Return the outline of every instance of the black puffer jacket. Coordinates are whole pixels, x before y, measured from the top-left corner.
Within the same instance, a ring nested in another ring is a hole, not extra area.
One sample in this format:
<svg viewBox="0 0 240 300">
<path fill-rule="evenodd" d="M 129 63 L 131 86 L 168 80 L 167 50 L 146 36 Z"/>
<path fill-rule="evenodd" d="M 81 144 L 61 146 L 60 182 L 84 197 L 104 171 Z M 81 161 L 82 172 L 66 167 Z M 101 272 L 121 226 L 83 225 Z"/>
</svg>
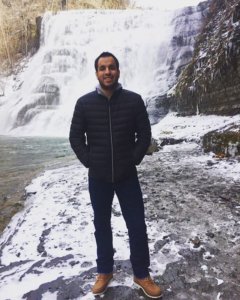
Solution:
<svg viewBox="0 0 240 300">
<path fill-rule="evenodd" d="M 74 112 L 70 132 L 70 140 L 71 146 L 78 158 L 82 162 L 85 167 L 89 168 L 89 176 L 98 179 L 109 182 L 118 182 L 136 174 L 136 167 L 142 160 L 150 143 L 151 137 L 151 129 L 150 124 L 144 103 L 140 95 L 120 88 L 114 92 L 110 100 L 96 91 L 87 94 L 83 96 L 77 101 Z"/>
</svg>

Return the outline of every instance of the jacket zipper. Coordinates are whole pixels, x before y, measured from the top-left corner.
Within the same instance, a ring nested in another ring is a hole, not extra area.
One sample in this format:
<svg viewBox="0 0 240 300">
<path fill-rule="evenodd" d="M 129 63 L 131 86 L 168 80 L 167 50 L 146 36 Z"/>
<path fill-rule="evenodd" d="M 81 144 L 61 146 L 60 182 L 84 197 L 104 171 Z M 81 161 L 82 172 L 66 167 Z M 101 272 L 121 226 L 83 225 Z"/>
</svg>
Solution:
<svg viewBox="0 0 240 300">
<path fill-rule="evenodd" d="M 110 104 L 108 104 L 109 112 L 109 122 L 110 134 L 111 150 L 111 154 L 112 170 L 112 183 L 114 183 L 114 164 L 113 149 L 113 144 L 112 129 L 111 117 L 111 113 Z"/>
</svg>

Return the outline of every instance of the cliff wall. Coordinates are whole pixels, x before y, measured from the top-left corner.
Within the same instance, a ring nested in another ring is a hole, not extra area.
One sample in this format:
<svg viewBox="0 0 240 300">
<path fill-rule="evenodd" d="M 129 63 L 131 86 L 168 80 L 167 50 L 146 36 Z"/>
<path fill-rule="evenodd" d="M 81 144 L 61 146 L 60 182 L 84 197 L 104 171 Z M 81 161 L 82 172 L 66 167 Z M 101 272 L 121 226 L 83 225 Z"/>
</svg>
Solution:
<svg viewBox="0 0 240 300">
<path fill-rule="evenodd" d="M 190 115 L 199 113 L 208 114 L 232 115 L 240 113 L 240 4 L 238 0 L 212 0 L 209 5 L 209 10 L 201 33 L 196 42 L 194 54 L 192 60 L 182 73 L 179 78 L 174 94 L 170 99 L 170 108 L 178 112 L 182 115 Z"/>
</svg>

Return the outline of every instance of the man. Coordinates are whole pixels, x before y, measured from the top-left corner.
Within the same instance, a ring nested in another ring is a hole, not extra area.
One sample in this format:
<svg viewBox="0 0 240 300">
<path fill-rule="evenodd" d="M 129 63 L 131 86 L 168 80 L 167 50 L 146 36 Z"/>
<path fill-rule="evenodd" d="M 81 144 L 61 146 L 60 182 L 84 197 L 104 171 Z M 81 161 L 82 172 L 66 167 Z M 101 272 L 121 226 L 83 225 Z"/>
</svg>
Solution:
<svg viewBox="0 0 240 300">
<path fill-rule="evenodd" d="M 151 128 L 144 103 L 140 95 L 123 89 L 118 82 L 120 74 L 119 63 L 116 57 L 108 52 L 104 52 L 96 58 L 95 63 L 96 74 L 99 84 L 96 90 L 81 97 L 77 102 L 73 116 L 70 132 L 70 143 L 75 153 L 84 166 L 89 168 L 89 192 L 94 214 L 95 235 L 97 247 L 97 266 L 98 276 L 92 289 L 93 295 L 102 295 L 113 277 L 113 257 L 114 253 L 112 240 L 111 219 L 111 211 L 114 192 L 117 195 L 128 231 L 130 244 L 130 258 L 133 270 L 135 284 L 143 290 L 146 295 L 153 298 L 161 298 L 162 291 L 153 281 L 149 275 L 149 255 L 142 194 L 137 176 L 136 165 L 140 164 L 148 148 L 151 138 Z"/>
</svg>

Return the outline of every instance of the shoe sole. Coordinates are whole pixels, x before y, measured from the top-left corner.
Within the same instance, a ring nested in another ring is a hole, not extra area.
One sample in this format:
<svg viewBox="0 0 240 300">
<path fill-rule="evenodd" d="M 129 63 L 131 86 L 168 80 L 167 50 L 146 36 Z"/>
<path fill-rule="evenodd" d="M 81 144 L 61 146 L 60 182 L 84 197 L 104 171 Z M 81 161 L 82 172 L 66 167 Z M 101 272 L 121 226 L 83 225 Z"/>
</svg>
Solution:
<svg viewBox="0 0 240 300">
<path fill-rule="evenodd" d="M 154 299 L 158 299 L 162 298 L 163 295 L 162 294 L 159 296 L 151 296 L 148 294 L 147 293 L 143 288 L 143 287 L 138 284 L 135 282 L 134 283 L 134 284 L 136 287 L 141 289 L 147 297 Z"/>
<path fill-rule="evenodd" d="M 95 296 L 98 296 L 103 295 L 106 291 L 108 289 L 109 285 L 113 279 L 114 278 L 111 278 L 108 283 L 104 291 L 103 291 L 99 293 L 93 293 L 93 292 L 91 293 Z"/>
</svg>

